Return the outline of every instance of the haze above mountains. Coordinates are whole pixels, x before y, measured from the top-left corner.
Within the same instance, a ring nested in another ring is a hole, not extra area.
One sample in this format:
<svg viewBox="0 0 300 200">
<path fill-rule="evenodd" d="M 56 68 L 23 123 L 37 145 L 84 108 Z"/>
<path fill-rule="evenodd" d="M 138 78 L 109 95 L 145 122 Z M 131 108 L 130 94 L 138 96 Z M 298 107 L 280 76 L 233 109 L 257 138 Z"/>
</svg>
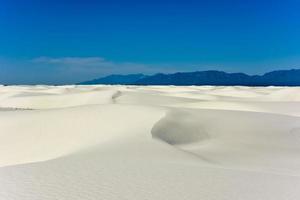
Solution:
<svg viewBox="0 0 300 200">
<path fill-rule="evenodd" d="M 114 85 L 118 84 L 129 85 L 214 85 L 219 86 L 223 85 L 226 86 L 230 85 L 253 86 L 300 86 L 300 69 L 292 69 L 290 70 L 279 70 L 266 73 L 262 75 L 248 75 L 244 73 L 228 73 L 221 71 L 211 70 L 207 71 L 185 72 L 181 72 L 170 74 L 166 74 L 160 73 L 153 75 L 136 74 L 122 75 L 111 75 L 97 79 L 79 83 L 84 85 L 103 84 L 109 84 Z"/>
</svg>

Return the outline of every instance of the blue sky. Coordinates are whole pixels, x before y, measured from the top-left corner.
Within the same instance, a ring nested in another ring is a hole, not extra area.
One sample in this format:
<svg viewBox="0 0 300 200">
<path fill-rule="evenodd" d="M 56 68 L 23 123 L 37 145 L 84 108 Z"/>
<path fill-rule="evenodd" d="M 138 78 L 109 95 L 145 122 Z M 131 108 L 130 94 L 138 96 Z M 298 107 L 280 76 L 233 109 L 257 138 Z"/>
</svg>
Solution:
<svg viewBox="0 0 300 200">
<path fill-rule="evenodd" d="M 125 74 L 130 73 L 145 73 L 150 74 L 158 72 L 192 71 L 213 69 L 231 72 L 244 72 L 252 74 L 259 74 L 269 71 L 279 69 L 300 68 L 300 1 L 294 0 L 251 0 L 237 0 L 177 1 L 109 0 L 105 1 L 79 0 L 0 0 L 0 84 L 58 84 L 71 83 L 91 79 L 113 73 Z"/>
</svg>

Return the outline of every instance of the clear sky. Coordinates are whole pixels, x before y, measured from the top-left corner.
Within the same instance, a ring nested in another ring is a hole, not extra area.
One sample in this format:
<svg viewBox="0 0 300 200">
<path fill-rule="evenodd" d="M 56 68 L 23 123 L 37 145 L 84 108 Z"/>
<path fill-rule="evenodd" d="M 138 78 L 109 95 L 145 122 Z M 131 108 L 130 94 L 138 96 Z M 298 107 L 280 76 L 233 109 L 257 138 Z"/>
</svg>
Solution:
<svg viewBox="0 0 300 200">
<path fill-rule="evenodd" d="M 160 72 L 190 71 L 214 69 L 230 72 L 244 72 L 252 74 L 258 74 L 278 69 L 300 68 L 300 0 L 237 0 L 175 1 L 151 0 L 147 1 L 139 0 L 106 0 L 0 0 L 0 84 L 72 83 L 91 79 L 109 74 L 145 73 L 150 74 Z"/>
</svg>

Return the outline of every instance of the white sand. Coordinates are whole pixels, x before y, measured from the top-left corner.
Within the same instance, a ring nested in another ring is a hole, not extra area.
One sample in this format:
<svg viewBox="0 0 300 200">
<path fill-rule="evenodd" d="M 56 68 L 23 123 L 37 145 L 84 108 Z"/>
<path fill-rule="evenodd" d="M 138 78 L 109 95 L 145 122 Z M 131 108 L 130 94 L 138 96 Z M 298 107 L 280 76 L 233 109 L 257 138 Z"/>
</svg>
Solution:
<svg viewBox="0 0 300 200">
<path fill-rule="evenodd" d="M 170 200 L 300 200 L 300 88 L 268 87 L 195 87 L 156 86 L 150 87 L 128 86 L 66 86 L 62 87 L 42 86 L 0 86 L 0 200 L 90 200 L 94 199 L 117 200 L 123 199 L 130 200 Z"/>
</svg>

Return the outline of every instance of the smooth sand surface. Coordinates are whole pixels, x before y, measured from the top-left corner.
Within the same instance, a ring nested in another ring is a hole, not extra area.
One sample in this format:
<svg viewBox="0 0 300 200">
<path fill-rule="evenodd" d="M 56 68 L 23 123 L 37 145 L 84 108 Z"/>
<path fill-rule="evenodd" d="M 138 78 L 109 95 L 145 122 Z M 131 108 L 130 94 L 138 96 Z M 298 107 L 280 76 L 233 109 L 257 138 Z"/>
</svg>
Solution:
<svg viewBox="0 0 300 200">
<path fill-rule="evenodd" d="M 0 200 L 96 200 L 100 199 L 111 200 L 168 200 L 300 200 L 300 87 L 222 87 L 204 86 L 200 87 L 154 86 L 46 86 L 0 86 Z"/>
</svg>

